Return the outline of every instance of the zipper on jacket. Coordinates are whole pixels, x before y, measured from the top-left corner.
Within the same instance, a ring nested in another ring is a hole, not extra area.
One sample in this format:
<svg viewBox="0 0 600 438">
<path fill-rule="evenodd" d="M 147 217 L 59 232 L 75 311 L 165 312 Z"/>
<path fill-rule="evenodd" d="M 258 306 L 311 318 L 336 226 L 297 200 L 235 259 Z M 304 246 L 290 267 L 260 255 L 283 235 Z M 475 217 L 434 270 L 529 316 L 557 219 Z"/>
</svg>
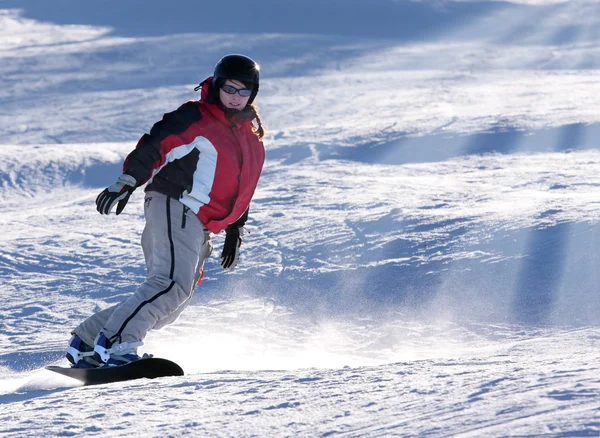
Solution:
<svg viewBox="0 0 600 438">
<path fill-rule="evenodd" d="M 231 122 L 229 126 L 229 129 L 230 131 L 234 136 L 237 139 L 236 131 L 234 130 L 237 130 L 237 126 L 233 123 Z"/>
<path fill-rule="evenodd" d="M 185 229 L 186 225 L 186 217 L 187 213 L 190 209 L 190 208 L 184 205 L 183 210 L 181 226 L 182 229 Z"/>
</svg>

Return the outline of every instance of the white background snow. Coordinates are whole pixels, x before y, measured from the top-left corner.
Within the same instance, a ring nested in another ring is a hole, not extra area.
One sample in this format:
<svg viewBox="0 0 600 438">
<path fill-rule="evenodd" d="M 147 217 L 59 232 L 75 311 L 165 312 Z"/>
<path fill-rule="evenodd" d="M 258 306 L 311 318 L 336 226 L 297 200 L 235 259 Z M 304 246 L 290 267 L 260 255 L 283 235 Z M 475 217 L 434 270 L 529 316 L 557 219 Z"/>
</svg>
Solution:
<svg viewBox="0 0 600 438">
<path fill-rule="evenodd" d="M 216 2 L 158 1 L 0 0 L 0 436 L 463 436 L 600 436 L 600 97 L 600 1 L 269 0 Z M 267 128 L 267 164 L 253 204 L 239 267 L 227 274 L 218 265 L 223 236 L 214 236 L 215 250 L 190 307 L 175 324 L 148 336 L 143 351 L 181 363 L 186 376 L 86 387 L 42 369 L 49 364 L 67 365 L 64 353 L 70 330 L 86 316 L 131 294 L 146 275 L 139 241 L 143 223 L 141 190 L 135 193 L 122 216 L 102 217 L 95 211 L 94 198 L 119 175 L 122 159 L 163 114 L 196 97 L 192 87 L 208 76 L 219 57 L 236 51 L 260 60 L 262 80 L 258 103 Z"/>
</svg>

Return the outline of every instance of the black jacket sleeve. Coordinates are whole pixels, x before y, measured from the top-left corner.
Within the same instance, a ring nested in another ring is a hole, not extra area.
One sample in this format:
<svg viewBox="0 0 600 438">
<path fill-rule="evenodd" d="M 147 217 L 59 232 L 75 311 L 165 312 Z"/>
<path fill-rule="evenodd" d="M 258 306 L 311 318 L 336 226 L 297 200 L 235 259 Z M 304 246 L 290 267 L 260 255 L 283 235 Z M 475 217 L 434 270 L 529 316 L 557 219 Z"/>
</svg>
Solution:
<svg viewBox="0 0 600 438">
<path fill-rule="evenodd" d="M 240 228 L 238 227 L 243 227 L 247 221 L 248 220 L 249 208 L 247 208 L 243 215 L 236 221 L 233 223 L 227 226 L 226 230 Z"/>
<path fill-rule="evenodd" d="M 152 127 L 149 134 L 144 134 L 133 151 L 126 157 L 123 167 L 123 172 L 132 176 L 135 178 L 139 186 L 149 180 L 153 172 L 164 158 L 168 150 L 162 146 L 163 142 L 168 138 L 174 136 L 179 137 L 193 124 L 201 119 L 201 115 L 197 102 L 191 101 L 183 105 L 175 111 L 164 114 L 163 118 Z M 181 137 L 175 143 L 185 144 L 185 141 Z"/>
</svg>

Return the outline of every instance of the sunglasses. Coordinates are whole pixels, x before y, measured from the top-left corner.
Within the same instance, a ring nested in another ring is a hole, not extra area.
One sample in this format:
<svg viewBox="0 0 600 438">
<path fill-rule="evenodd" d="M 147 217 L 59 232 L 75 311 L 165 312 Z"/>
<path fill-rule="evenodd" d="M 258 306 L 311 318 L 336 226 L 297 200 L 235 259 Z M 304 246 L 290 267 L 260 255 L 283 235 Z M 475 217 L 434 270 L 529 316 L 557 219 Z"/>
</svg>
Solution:
<svg viewBox="0 0 600 438">
<path fill-rule="evenodd" d="M 228 94 L 233 95 L 237 93 L 241 96 L 243 97 L 247 97 L 251 95 L 253 91 L 252 89 L 248 89 L 246 88 L 242 89 L 238 89 L 232 86 L 225 84 L 221 86 L 221 89 Z"/>
</svg>

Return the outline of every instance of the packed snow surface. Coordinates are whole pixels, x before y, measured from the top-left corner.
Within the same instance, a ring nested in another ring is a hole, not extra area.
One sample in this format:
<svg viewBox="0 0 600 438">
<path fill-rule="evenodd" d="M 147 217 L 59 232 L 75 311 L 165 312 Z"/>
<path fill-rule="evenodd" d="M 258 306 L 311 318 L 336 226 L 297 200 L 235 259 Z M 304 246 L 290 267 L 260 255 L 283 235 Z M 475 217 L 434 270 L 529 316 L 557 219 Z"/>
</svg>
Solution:
<svg viewBox="0 0 600 438">
<path fill-rule="evenodd" d="M 0 0 L 0 436 L 516 436 L 600 436 L 600 269 L 600 1 L 523 0 L 519 1 L 258 0 L 250 11 L 245 1 L 233 0 L 226 6 L 186 0 L 167 5 L 157 1 L 104 2 Z M 142 190 L 136 191 L 121 216 L 99 216 L 93 203 L 98 193 L 118 177 L 123 159 L 152 124 L 187 100 L 199 98 L 192 88 L 211 74 L 215 62 L 227 53 L 245 53 L 262 63 L 259 108 L 267 129 L 267 163 L 253 203 L 238 267 L 227 274 L 218 265 L 223 235 L 213 236 L 215 249 L 191 304 L 175 324 L 149 334 L 141 350 L 180 363 L 185 376 L 87 387 L 43 369 L 48 365 L 68 365 L 64 353 L 70 330 L 85 317 L 130 295 L 146 275 L 139 241 L 143 227 Z"/>
</svg>

